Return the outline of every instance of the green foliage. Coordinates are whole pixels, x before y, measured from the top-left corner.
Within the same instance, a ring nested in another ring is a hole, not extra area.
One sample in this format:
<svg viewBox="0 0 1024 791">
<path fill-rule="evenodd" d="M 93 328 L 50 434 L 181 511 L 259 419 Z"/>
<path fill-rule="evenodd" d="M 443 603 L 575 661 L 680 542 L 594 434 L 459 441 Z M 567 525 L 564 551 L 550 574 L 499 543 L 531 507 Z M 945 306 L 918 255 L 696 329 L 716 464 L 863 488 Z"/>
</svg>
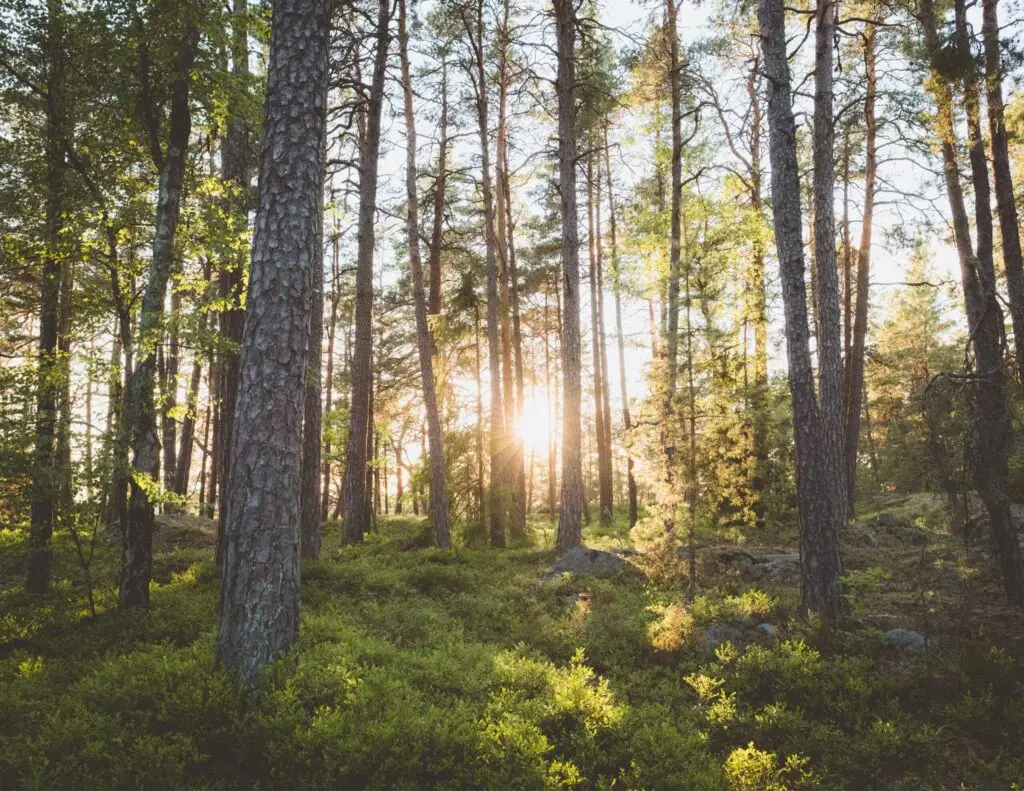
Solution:
<svg viewBox="0 0 1024 791">
<path fill-rule="evenodd" d="M 287 788 L 608 788 L 777 789 L 899 787 L 940 788 L 954 777 L 971 787 L 997 787 L 1022 773 L 1013 748 L 1024 736 L 1024 715 L 1013 702 L 1024 667 L 1004 651 L 980 648 L 924 665 L 888 665 L 871 640 L 827 650 L 813 647 L 777 599 L 753 588 L 737 593 L 711 588 L 684 602 L 676 589 L 631 578 L 540 580 L 551 553 L 533 550 L 409 550 L 408 541 L 425 522 L 384 520 L 380 531 L 359 548 L 339 548 L 333 527 L 321 560 L 303 563 L 303 631 L 294 652 L 267 672 L 257 697 L 246 702 L 212 660 L 217 577 L 208 552 L 182 529 L 160 537 L 153 607 L 148 613 L 120 614 L 115 603 L 116 549 L 100 544 L 95 565 L 99 615 L 90 619 L 79 587 L 62 581 L 45 600 L 21 595 L 14 569 L 25 539 L 19 530 L 0 533 L 0 567 L 5 568 L 0 673 L 0 787 Z M 713 657 L 695 648 L 691 636 L 705 624 L 755 620 L 783 622 L 794 639 L 771 646 L 721 646 Z M 62 575 L 75 569 L 70 542 L 57 538 L 57 567 Z M 962 744 L 986 745 L 985 759 L 963 762 Z"/>
</svg>

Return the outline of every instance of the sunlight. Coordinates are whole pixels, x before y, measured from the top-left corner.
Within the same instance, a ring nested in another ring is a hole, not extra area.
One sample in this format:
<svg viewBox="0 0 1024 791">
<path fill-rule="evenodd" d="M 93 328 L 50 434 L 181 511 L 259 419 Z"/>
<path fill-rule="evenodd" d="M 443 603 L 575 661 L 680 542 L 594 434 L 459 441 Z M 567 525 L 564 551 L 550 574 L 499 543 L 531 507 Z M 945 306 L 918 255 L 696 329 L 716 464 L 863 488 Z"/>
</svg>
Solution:
<svg viewBox="0 0 1024 791">
<path fill-rule="evenodd" d="M 527 451 L 533 451 L 538 453 L 547 449 L 552 427 L 550 402 L 544 397 L 539 395 L 525 401 L 523 412 L 518 422 L 517 429 L 517 435 Z"/>
</svg>

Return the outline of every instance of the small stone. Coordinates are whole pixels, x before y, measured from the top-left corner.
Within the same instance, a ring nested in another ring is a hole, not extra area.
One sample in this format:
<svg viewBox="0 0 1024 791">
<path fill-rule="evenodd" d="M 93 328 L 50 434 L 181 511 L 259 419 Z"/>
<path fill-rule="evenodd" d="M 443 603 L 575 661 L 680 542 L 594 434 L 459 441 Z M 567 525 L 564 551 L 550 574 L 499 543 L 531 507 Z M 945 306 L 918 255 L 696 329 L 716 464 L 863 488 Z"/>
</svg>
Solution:
<svg viewBox="0 0 1024 791">
<path fill-rule="evenodd" d="M 759 632 L 771 638 L 777 638 L 778 634 L 777 628 L 773 625 L 769 623 L 761 623 L 756 627 Z"/>
<path fill-rule="evenodd" d="M 925 636 L 918 632 L 902 628 L 895 628 L 886 632 L 883 636 L 883 644 L 888 647 L 899 650 L 915 652 L 922 651 L 926 649 L 928 642 Z"/>
</svg>

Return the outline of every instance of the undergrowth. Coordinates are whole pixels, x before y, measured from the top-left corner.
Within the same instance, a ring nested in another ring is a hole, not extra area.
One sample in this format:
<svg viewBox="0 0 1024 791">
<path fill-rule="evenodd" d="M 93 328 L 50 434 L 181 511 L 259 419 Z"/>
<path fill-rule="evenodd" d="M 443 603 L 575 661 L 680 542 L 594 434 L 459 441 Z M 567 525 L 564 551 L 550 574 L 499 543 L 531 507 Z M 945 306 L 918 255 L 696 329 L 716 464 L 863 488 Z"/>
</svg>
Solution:
<svg viewBox="0 0 1024 791">
<path fill-rule="evenodd" d="M 0 637 L 0 788 L 78 788 L 659 789 L 994 789 L 1024 783 L 1022 659 L 989 638 L 947 642 L 943 652 L 893 656 L 872 628 L 825 630 L 797 619 L 792 587 L 739 587 L 729 579 L 704 578 L 695 597 L 677 583 L 644 581 L 639 575 L 542 581 L 541 572 L 555 559 L 539 529 L 521 549 L 416 549 L 423 522 L 385 519 L 363 547 L 341 549 L 331 528 L 323 558 L 302 566 L 302 630 L 296 649 L 267 673 L 256 698 L 243 697 L 212 659 L 218 585 L 209 547 L 168 545 L 157 557 L 158 578 L 149 612 L 126 614 L 115 609 L 116 547 L 101 546 L 94 569 L 98 615 L 90 617 L 70 546 L 57 540 L 59 584 L 42 600 L 18 592 L 22 534 L 8 530 L 0 541 L 3 619 Z M 770 622 L 778 634 L 769 641 L 707 643 L 708 625 Z M 594 545 L 628 547 L 629 531 L 619 523 L 589 537 Z"/>
</svg>

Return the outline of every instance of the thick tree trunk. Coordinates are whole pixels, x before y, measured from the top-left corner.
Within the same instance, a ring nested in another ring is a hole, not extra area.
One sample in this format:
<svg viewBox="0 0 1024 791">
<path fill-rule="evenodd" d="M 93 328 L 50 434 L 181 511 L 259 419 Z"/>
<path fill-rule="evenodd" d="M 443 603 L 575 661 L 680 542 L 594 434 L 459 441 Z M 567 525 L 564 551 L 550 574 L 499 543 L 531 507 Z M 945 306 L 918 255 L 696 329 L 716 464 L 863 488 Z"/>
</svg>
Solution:
<svg viewBox="0 0 1024 791">
<path fill-rule="evenodd" d="M 876 91 L 875 26 L 868 22 L 863 37 L 864 57 L 866 70 L 864 115 L 865 121 L 865 192 L 861 234 L 857 258 L 856 293 L 851 346 L 845 371 L 846 406 L 847 410 L 845 424 L 846 465 L 848 500 L 851 510 L 854 502 L 860 429 L 864 388 L 865 350 L 869 302 L 870 276 L 870 264 L 877 169 L 875 98 Z"/>
<path fill-rule="evenodd" d="M 919 12 L 931 73 L 928 85 L 938 107 L 935 122 L 943 156 L 944 176 L 953 223 L 954 237 L 959 258 L 966 313 L 975 355 L 975 380 L 972 387 L 973 409 L 969 449 L 974 483 L 987 510 L 1008 600 L 1015 607 L 1024 607 L 1024 566 L 1011 515 L 1008 488 L 1008 461 L 1012 429 L 1006 397 L 1002 355 L 1003 319 L 992 277 L 973 250 L 966 207 L 959 175 L 952 91 L 942 72 L 943 55 L 936 24 L 933 0 L 920 0 Z"/>
<path fill-rule="evenodd" d="M 835 186 L 833 84 L 833 58 L 836 0 L 818 0 L 816 15 L 815 88 L 813 137 L 814 243 L 817 284 L 816 302 L 819 330 L 817 339 L 818 359 L 820 437 L 823 469 L 823 488 L 819 494 L 833 501 L 844 521 L 850 514 L 850 505 L 847 494 L 844 425 L 846 415 L 844 408 L 841 316 L 835 236 L 834 190 Z"/>
<path fill-rule="evenodd" d="M 983 0 L 983 19 L 982 30 L 984 41 L 986 94 L 996 197 L 1004 263 L 1018 370 L 1022 384 L 1024 384 L 1024 274 L 1018 217 L 1010 165 L 1002 89 L 1003 76 L 999 37 L 998 0 Z"/>
<path fill-rule="evenodd" d="M 558 67 L 556 84 L 558 108 L 559 165 L 559 186 L 562 231 L 561 260 L 564 300 L 564 316 L 562 332 L 563 410 L 562 471 L 561 502 L 556 547 L 560 552 L 581 545 L 582 487 L 581 444 L 581 363 L 579 271 L 579 246 L 575 163 L 576 159 L 575 8 L 573 0 L 554 0 L 557 34 Z"/>
<path fill-rule="evenodd" d="M 391 8 L 389 0 L 379 0 L 374 68 L 366 115 L 366 132 L 361 144 L 359 174 L 359 210 L 356 285 L 355 340 L 351 366 L 350 424 L 342 495 L 343 505 L 343 541 L 347 544 L 360 542 L 371 525 L 372 503 L 367 501 L 368 481 L 368 467 L 367 438 L 371 429 L 370 393 L 372 388 L 373 268 L 378 163 L 381 131 L 381 117 L 390 39 L 390 18 Z"/>
<path fill-rule="evenodd" d="M 304 386 L 310 318 L 311 278 L 322 220 L 330 7 L 326 0 L 276 0 L 274 9 L 260 163 L 259 193 L 227 493 L 227 535 L 216 646 L 217 660 L 248 685 L 254 684 L 261 669 L 288 650 L 297 637 L 299 624 L 299 561 L 300 469 Z"/>
<path fill-rule="evenodd" d="M 399 0 L 399 37 L 403 86 L 406 135 L 407 234 L 420 366 L 429 438 L 429 462 L 431 475 L 430 494 L 430 514 L 437 544 L 441 548 L 451 548 L 451 538 L 442 429 L 436 393 L 432 354 L 432 341 L 428 324 L 421 259 L 420 255 L 416 158 L 416 138 L 412 86 L 408 52 L 408 37 L 406 29 L 406 0 Z"/>
<path fill-rule="evenodd" d="M 774 225 L 784 305 L 790 390 L 792 401 L 796 455 L 797 494 L 801 520 L 801 595 L 803 608 L 828 615 L 838 615 L 844 608 L 840 579 L 842 568 L 838 545 L 838 531 L 845 518 L 845 509 L 840 509 L 824 495 L 826 483 L 819 437 L 820 428 L 810 351 L 802 230 L 800 176 L 796 153 L 796 131 L 792 107 L 783 0 L 761 0 L 759 12 L 762 46 L 768 90 L 768 112 Z"/>
<path fill-rule="evenodd" d="M 128 517 L 124 535 L 119 601 L 123 608 L 148 608 L 152 560 L 152 537 L 154 521 L 154 504 L 149 495 L 150 486 L 158 485 L 152 476 L 159 459 L 159 445 L 157 431 L 157 413 L 154 396 L 156 369 L 156 347 L 163 335 L 163 312 L 168 281 L 173 264 L 175 236 L 178 222 L 191 124 L 189 101 L 189 77 L 198 46 L 198 28 L 190 22 L 184 33 L 174 67 L 175 72 L 171 88 L 169 133 L 166 151 L 156 163 L 160 169 L 156 222 L 149 278 L 143 297 L 139 326 L 139 356 L 133 373 L 129 397 L 129 417 L 134 443 Z"/>
</svg>

